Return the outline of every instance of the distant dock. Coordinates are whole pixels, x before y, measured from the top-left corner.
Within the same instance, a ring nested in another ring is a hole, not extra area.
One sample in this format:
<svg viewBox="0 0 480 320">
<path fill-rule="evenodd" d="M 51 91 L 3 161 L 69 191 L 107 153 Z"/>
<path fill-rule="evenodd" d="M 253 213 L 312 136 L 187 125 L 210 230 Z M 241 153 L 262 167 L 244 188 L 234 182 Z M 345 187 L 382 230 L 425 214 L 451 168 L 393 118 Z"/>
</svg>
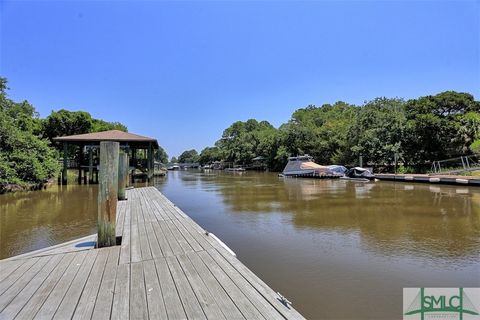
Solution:
<svg viewBox="0 0 480 320">
<path fill-rule="evenodd" d="M 121 239 L 121 245 L 95 249 L 96 234 L 91 236 L 6 259 L 0 261 L 0 319 L 221 319 L 304 319 L 283 297 L 274 291 L 236 258 L 231 250 L 213 235 L 209 234 L 153 187 L 126 190 L 128 200 L 118 202 L 116 236 Z"/>
<path fill-rule="evenodd" d="M 480 186 L 480 177 L 474 176 L 466 176 L 444 175 L 438 175 L 416 174 L 375 174 L 375 178 L 382 180 L 391 181 L 414 182 L 437 184 L 463 185 Z"/>
</svg>

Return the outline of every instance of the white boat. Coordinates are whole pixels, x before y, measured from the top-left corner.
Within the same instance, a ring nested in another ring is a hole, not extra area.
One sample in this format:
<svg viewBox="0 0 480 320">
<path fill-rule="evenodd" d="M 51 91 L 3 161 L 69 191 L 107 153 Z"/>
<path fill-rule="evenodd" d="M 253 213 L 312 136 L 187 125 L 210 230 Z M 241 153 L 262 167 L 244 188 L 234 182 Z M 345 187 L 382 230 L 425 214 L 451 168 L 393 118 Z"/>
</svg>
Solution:
<svg viewBox="0 0 480 320">
<path fill-rule="evenodd" d="M 285 176 L 302 176 L 300 177 L 309 176 L 319 176 L 317 177 L 326 176 L 336 176 L 337 174 L 333 172 L 328 168 L 330 167 L 320 165 L 314 162 L 312 157 L 308 155 L 302 155 L 304 156 L 290 157 L 288 158 L 288 162 L 282 173 L 284 177 Z"/>
</svg>

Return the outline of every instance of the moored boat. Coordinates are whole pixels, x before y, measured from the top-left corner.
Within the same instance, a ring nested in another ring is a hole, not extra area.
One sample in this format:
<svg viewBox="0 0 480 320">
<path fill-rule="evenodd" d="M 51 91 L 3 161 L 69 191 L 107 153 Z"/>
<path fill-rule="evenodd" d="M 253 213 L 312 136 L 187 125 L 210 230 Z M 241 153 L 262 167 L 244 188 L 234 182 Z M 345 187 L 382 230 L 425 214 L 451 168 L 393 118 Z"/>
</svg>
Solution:
<svg viewBox="0 0 480 320">
<path fill-rule="evenodd" d="M 312 157 L 308 155 L 302 155 L 304 156 L 289 157 L 288 162 L 282 173 L 283 176 L 288 177 L 324 177 L 337 178 L 343 175 L 335 172 L 331 170 L 328 166 L 323 166 L 318 164 L 314 162 Z"/>
<path fill-rule="evenodd" d="M 355 179 L 366 179 L 370 181 L 375 179 L 375 177 L 369 169 L 360 167 L 355 167 L 350 169 L 345 172 L 345 176 L 346 178 Z"/>
</svg>

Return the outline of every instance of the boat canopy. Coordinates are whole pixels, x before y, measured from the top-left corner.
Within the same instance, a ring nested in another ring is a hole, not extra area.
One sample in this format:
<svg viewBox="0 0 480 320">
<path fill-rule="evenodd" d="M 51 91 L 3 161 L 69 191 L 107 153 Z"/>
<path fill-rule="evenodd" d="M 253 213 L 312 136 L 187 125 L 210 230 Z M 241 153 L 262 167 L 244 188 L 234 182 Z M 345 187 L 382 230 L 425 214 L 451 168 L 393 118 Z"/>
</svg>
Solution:
<svg viewBox="0 0 480 320">
<path fill-rule="evenodd" d="M 314 162 L 312 157 L 308 155 L 302 155 L 304 156 L 290 157 L 287 159 L 289 160 L 283 171 L 283 175 L 322 175 L 329 174 L 330 172 L 329 168 L 325 166 L 318 164 Z"/>
</svg>

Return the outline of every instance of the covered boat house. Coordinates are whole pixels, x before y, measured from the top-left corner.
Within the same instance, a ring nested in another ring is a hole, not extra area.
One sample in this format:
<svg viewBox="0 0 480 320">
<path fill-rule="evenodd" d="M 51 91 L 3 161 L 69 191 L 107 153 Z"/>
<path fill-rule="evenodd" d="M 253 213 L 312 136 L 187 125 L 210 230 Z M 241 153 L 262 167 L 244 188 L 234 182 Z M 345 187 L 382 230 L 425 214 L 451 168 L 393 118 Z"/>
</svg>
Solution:
<svg viewBox="0 0 480 320">
<path fill-rule="evenodd" d="M 154 171 L 154 152 L 159 149 L 159 145 L 156 139 L 118 130 L 111 130 L 99 132 L 73 135 L 53 138 L 54 141 L 63 144 L 64 157 L 63 158 L 62 184 L 67 184 L 67 169 L 78 169 L 78 183 L 87 182 L 87 173 L 89 183 L 93 183 L 98 182 L 98 172 L 99 146 L 101 141 L 115 141 L 120 143 L 120 149 L 129 154 L 129 163 L 132 180 L 136 169 L 140 170 L 149 180 L 153 177 Z M 76 155 L 73 158 L 69 158 L 69 155 Z"/>
</svg>

